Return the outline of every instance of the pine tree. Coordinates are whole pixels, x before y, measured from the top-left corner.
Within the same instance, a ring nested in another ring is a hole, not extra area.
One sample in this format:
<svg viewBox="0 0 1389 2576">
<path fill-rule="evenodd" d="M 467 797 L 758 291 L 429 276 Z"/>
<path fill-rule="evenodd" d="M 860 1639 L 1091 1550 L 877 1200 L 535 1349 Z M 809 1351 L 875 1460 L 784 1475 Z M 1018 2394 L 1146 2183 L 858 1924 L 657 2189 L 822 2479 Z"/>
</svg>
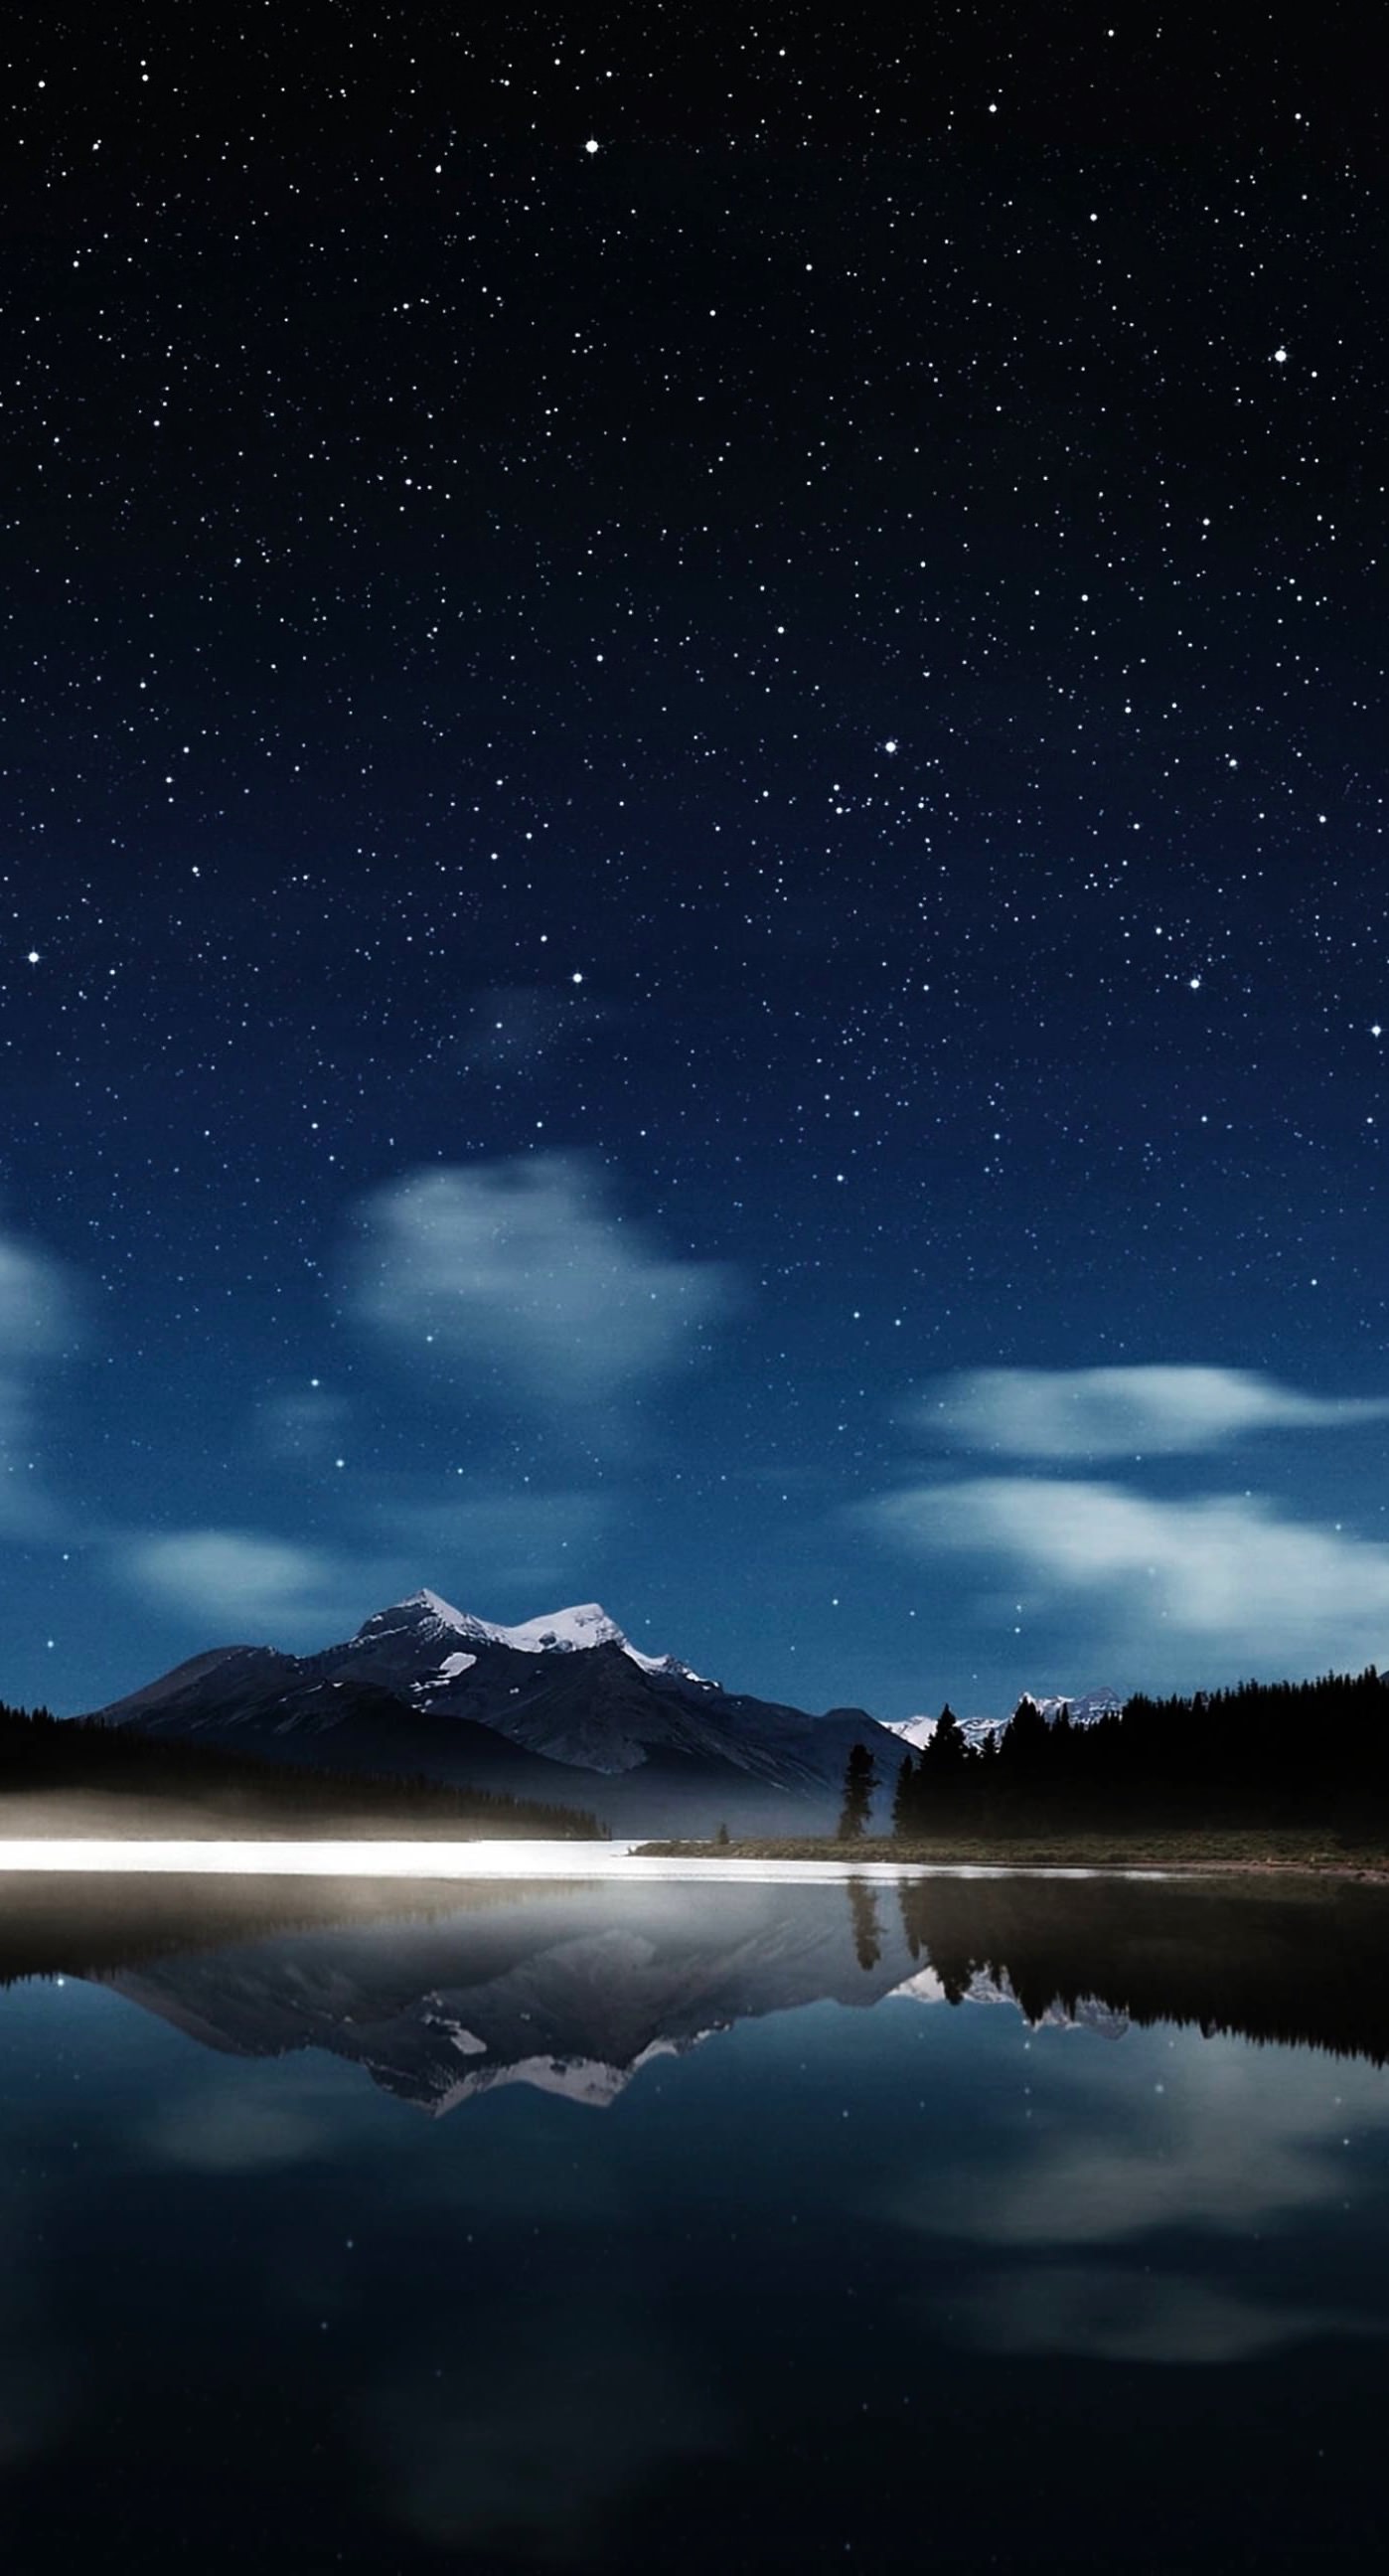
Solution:
<svg viewBox="0 0 1389 2576">
<path fill-rule="evenodd" d="M 909 1748 L 903 1757 L 895 1786 L 892 1805 L 892 1826 L 894 1835 L 905 1838 L 913 1831 L 916 1819 L 918 1773 Z"/>
<path fill-rule="evenodd" d="M 930 1825 L 956 1816 L 961 1804 L 970 1752 L 953 1709 L 946 1702 L 927 1746 L 923 1751 L 918 1784 L 922 1820 Z"/>
<path fill-rule="evenodd" d="M 843 1787 L 843 1804 L 837 1830 L 838 1838 L 844 1841 L 859 1839 L 866 1830 L 871 1808 L 872 1794 L 879 1780 L 872 1752 L 866 1746 L 856 1743 L 850 1750 L 846 1762 Z"/>
</svg>

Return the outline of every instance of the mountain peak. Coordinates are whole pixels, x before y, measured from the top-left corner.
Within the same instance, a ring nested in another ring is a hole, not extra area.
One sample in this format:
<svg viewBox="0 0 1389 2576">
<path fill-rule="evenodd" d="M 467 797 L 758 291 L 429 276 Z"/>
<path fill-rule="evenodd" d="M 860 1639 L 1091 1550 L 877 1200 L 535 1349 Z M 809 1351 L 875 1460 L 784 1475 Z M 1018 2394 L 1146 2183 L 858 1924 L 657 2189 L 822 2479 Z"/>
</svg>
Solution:
<svg viewBox="0 0 1389 2576">
<path fill-rule="evenodd" d="M 598 1602 L 580 1602 L 511 1626 L 461 1612 L 429 1588 L 422 1588 L 368 1617 L 350 1642 L 355 1647 L 373 1647 L 395 1638 L 412 1653 L 416 1646 L 432 1646 L 446 1638 L 471 1646 L 494 1646 L 530 1656 L 577 1653 L 597 1647 L 614 1646 L 649 1674 L 698 1682 L 703 1678 L 674 1656 L 649 1656 L 631 1643 L 619 1625 Z"/>
<path fill-rule="evenodd" d="M 417 1610 L 436 1616 L 453 1625 L 464 1625 L 462 1614 L 440 1596 L 427 1588 L 421 1588 L 396 1606 L 402 1609 Z"/>
<path fill-rule="evenodd" d="M 362 1623 L 353 1641 L 377 1639 L 391 1632 L 405 1631 L 429 1636 L 446 1632 L 465 1634 L 473 1624 L 435 1592 L 423 1588 L 374 1613 Z"/>
</svg>

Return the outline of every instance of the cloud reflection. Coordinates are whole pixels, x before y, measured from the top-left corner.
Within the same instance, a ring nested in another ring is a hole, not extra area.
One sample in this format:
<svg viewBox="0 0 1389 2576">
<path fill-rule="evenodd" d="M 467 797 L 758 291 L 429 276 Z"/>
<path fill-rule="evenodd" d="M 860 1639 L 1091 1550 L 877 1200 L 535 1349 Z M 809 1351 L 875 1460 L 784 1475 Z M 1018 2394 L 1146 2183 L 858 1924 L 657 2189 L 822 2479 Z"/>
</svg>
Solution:
<svg viewBox="0 0 1389 2576">
<path fill-rule="evenodd" d="M 1183 2272 L 1157 2276 L 1133 2266 L 1036 2266 L 994 2274 L 950 2298 L 953 2330 L 974 2348 L 996 2354 L 1036 2357 L 1052 2355 L 1132 2363 L 1215 2365 L 1237 2362 L 1324 2334 L 1379 2334 L 1381 2328 L 1340 2310 L 1260 2303 Z"/>
</svg>

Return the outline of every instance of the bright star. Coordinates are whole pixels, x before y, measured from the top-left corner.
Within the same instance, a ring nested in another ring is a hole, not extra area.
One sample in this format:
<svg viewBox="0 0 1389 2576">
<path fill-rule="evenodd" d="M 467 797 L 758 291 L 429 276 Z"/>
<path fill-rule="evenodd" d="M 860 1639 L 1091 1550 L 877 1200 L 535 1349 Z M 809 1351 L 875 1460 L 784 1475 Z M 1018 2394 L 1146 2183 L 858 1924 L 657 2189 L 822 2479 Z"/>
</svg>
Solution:
<svg viewBox="0 0 1389 2576">
<path fill-rule="evenodd" d="M 37 950 L 31 949 L 27 954 L 27 962 L 32 966 L 40 962 L 40 954 Z"/>
<path fill-rule="evenodd" d="M 589 138 L 585 143 L 583 148 L 586 154 L 590 156 L 596 155 L 600 148 L 599 144 L 596 139 Z"/>
</svg>

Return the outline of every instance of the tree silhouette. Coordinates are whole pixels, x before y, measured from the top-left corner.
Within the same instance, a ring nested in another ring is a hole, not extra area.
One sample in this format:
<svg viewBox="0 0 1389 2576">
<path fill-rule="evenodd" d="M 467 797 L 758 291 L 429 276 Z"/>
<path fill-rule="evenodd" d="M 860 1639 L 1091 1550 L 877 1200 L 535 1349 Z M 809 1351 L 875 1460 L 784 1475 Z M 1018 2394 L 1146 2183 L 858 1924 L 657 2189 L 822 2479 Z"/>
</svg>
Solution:
<svg viewBox="0 0 1389 2576">
<path fill-rule="evenodd" d="M 892 1807 L 892 1827 L 895 1835 L 905 1836 L 913 1830 L 916 1820 L 916 1794 L 918 1774 L 909 1748 L 902 1760 L 894 1789 Z"/>
<path fill-rule="evenodd" d="M 881 1958 L 881 1936 L 876 1889 L 860 1880 L 850 1879 L 848 1888 L 855 1952 L 860 1968 L 869 1972 Z"/>
<path fill-rule="evenodd" d="M 866 1830 L 871 1808 L 872 1794 L 878 1783 L 878 1776 L 872 1752 L 868 1747 L 857 1743 L 851 1747 L 846 1762 L 843 1787 L 843 1804 L 837 1830 L 838 1840 L 849 1841 L 861 1838 Z"/>
</svg>

